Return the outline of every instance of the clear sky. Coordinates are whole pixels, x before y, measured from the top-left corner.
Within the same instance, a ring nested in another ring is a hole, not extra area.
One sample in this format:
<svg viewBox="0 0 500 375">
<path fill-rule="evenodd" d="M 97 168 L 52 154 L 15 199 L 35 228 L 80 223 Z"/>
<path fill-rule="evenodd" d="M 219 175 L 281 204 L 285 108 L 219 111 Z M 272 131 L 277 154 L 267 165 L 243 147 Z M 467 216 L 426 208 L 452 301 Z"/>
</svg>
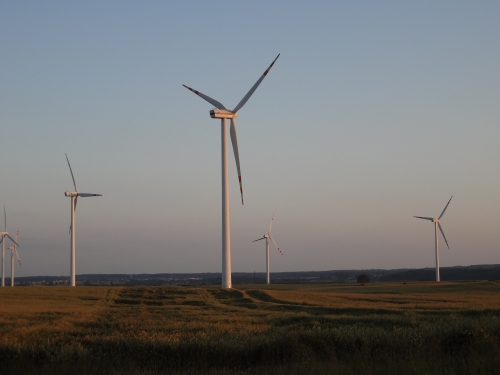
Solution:
<svg viewBox="0 0 500 375">
<path fill-rule="evenodd" d="M 233 108 L 277 55 L 282 54 L 267 77 L 238 115 L 238 136 L 246 206 L 241 206 L 234 159 L 230 151 L 232 271 L 265 271 L 265 243 L 251 243 L 266 232 L 272 212 L 276 212 L 272 235 L 285 253 L 271 252 L 271 271 L 288 271 L 366 268 L 434 267 L 434 230 L 432 224 L 412 216 L 438 216 L 453 193 L 454 197 L 441 222 L 452 250 L 440 239 L 441 266 L 500 263 L 500 146 L 500 1 L 487 1 L 192 1 L 176 2 L 154 1 L 6 1 L 0 2 L 0 100 L 1 158 L 0 203 L 7 206 L 8 229 L 12 235 L 20 227 L 19 250 L 23 266 L 16 275 L 69 275 L 70 249 L 70 201 L 63 193 L 74 188 L 64 155 L 68 153 L 80 192 L 101 193 L 103 197 L 80 199 L 76 213 L 77 273 L 221 272 L 221 215 L 220 122 L 209 118 L 210 105 L 181 86 L 186 84 Z"/>
</svg>

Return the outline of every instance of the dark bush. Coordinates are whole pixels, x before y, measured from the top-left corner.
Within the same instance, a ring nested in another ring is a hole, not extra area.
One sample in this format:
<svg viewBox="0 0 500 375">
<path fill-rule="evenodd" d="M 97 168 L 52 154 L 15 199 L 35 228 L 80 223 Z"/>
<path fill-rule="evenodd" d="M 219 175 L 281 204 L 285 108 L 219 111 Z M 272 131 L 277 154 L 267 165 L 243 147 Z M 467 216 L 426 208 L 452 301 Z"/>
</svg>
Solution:
<svg viewBox="0 0 500 375">
<path fill-rule="evenodd" d="M 369 283 L 370 281 L 369 277 L 365 274 L 364 274 L 357 276 L 357 283 Z"/>
</svg>

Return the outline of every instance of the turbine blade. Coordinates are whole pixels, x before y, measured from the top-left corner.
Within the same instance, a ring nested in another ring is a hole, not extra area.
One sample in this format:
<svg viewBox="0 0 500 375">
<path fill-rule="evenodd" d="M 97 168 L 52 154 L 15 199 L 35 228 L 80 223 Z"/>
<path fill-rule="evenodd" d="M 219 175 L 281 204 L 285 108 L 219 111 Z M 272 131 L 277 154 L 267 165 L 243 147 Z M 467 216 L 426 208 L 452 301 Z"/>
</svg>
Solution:
<svg viewBox="0 0 500 375">
<path fill-rule="evenodd" d="M 205 95 L 200 92 L 189 87 L 183 84 L 184 87 L 191 91 L 219 109 L 227 110 L 226 109 L 220 102 L 219 102 Z"/>
<path fill-rule="evenodd" d="M 78 192 L 78 191 L 74 177 L 71 166 L 69 162 L 69 160 L 66 153 L 65 154 L 68 164 L 72 177 L 74 183 L 75 191 Z"/>
<path fill-rule="evenodd" d="M 433 221 L 435 219 L 433 218 L 427 217 L 413 216 L 416 218 L 424 219 Z"/>
<path fill-rule="evenodd" d="M 257 88 L 268 73 L 273 66 L 276 60 L 279 58 L 280 54 L 278 54 L 278 55 L 275 59 L 263 74 L 258 80 L 252 87 L 249 91 L 238 104 L 232 112 L 235 113 L 239 111 L 245 104 L 252 95 Z"/>
<path fill-rule="evenodd" d="M 21 268 L 22 266 L 21 261 L 17 250 L 17 246 L 15 245 L 14 245 L 14 251 L 17 257 L 18 263 Z M 18 229 L 16 233 L 16 238 L 15 242 L 17 243 L 20 229 Z"/>
<path fill-rule="evenodd" d="M 76 207 L 76 199 L 79 197 L 88 197 L 99 196 L 103 196 L 100 194 L 84 193 L 78 193 L 75 200 L 75 209 Z"/>
<path fill-rule="evenodd" d="M 441 219 L 441 218 L 444 214 L 448 206 L 451 201 L 452 197 L 453 199 L 453 194 L 450 199 L 442 212 L 438 219 L 438 220 Z"/>
<path fill-rule="evenodd" d="M 439 222 L 438 221 L 438 226 L 445 241 L 447 245 L 448 249 L 450 249 L 446 238 L 443 230 Z"/>
<path fill-rule="evenodd" d="M 256 240 L 255 240 L 251 242 L 256 242 L 261 240 L 264 239 L 265 239 L 265 237 L 261 237 L 263 238 L 260 238 Z"/>
<path fill-rule="evenodd" d="M 6 215 L 6 209 L 4 204 L 4 216 L 5 228 L 5 232 L 7 232 L 7 228 Z"/>
<path fill-rule="evenodd" d="M 20 247 L 18 244 L 10 235 L 6 234 L 6 235 L 13 243 L 19 247 Z"/>
<path fill-rule="evenodd" d="M 15 249 L 15 253 L 17 257 L 19 266 L 22 267 L 21 261 L 18 253 L 17 249 Z"/>
<path fill-rule="evenodd" d="M 236 128 L 235 119 L 231 119 L 230 133 L 232 145 L 234 153 L 237 169 L 239 185 L 240 185 L 240 191 L 242 203 L 242 205 L 244 204 L 243 197 L 242 182 L 240 166 L 239 157 L 238 145 Z"/>
<path fill-rule="evenodd" d="M 4 238 L 4 236 L 2 236 L 2 238 L 0 240 L 0 244 L 3 242 Z"/>
<path fill-rule="evenodd" d="M 274 217 L 274 213 L 273 213 L 270 223 L 269 232 L 268 230 L 268 235 L 270 235 L 272 230 L 272 226 Z"/>
<path fill-rule="evenodd" d="M 283 253 L 279 247 L 276 243 L 272 238 L 273 237 L 269 237 L 273 243 L 277 248 L 279 252 L 283 255 Z"/>
<path fill-rule="evenodd" d="M 18 229 L 16 233 L 15 239 L 15 244 L 18 240 L 18 238 L 19 232 L 20 230 Z M 14 246 L 14 249 L 17 253 L 17 248 L 16 244 Z"/>
</svg>

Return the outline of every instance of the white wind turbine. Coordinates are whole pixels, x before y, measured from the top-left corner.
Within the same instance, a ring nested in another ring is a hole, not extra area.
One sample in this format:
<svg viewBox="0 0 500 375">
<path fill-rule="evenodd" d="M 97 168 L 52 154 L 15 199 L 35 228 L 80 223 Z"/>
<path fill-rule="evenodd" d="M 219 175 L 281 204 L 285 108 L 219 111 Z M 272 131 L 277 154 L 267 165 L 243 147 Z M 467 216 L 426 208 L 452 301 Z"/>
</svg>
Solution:
<svg viewBox="0 0 500 375">
<path fill-rule="evenodd" d="M 7 249 L 11 250 L 11 287 L 15 286 L 14 285 L 14 259 L 16 255 L 17 257 L 19 266 L 22 267 L 22 266 L 19 255 L 17 251 L 17 247 L 15 243 L 14 246 L 11 246 Z M 18 240 L 19 228 L 16 234 L 16 243 Z"/>
<path fill-rule="evenodd" d="M 433 222 L 435 227 L 435 245 L 436 267 L 436 282 L 440 282 L 439 258 L 438 247 L 438 231 L 437 233 L 438 227 L 445 241 L 448 248 L 449 250 L 449 246 L 443 230 L 441 226 L 440 221 L 453 197 L 452 195 L 451 197 L 441 214 L 437 219 L 435 218 L 415 216 L 413 217 L 422 219 L 429 220 Z"/>
<path fill-rule="evenodd" d="M 71 259 L 70 268 L 71 266 L 70 275 L 70 286 L 76 286 L 76 279 L 75 262 L 76 264 L 75 255 L 75 211 L 77 203 L 78 197 L 85 197 L 102 196 L 101 194 L 79 193 L 76 184 L 69 160 L 65 153 L 74 184 L 75 190 L 74 192 L 65 192 L 65 196 L 71 197 L 71 224 L 70 228 L 71 236 Z"/>
<path fill-rule="evenodd" d="M 269 248 L 269 244 L 268 240 L 270 239 L 276 247 L 281 254 L 283 255 L 282 251 L 281 250 L 274 240 L 272 239 L 271 235 L 273 219 L 274 219 L 274 213 L 273 215 L 270 224 L 269 230 L 267 234 L 263 235 L 263 237 L 253 241 L 251 242 L 261 241 L 259 240 L 265 239 L 266 241 L 266 283 L 270 285 L 270 261 Z"/>
<path fill-rule="evenodd" d="M 235 157 L 242 202 L 243 205 L 243 195 L 236 128 L 235 120 L 238 111 L 242 108 L 257 88 L 268 73 L 280 55 L 278 55 L 260 78 L 232 111 L 228 110 L 219 102 L 185 85 L 182 85 L 214 106 L 216 108 L 210 111 L 210 118 L 221 119 L 222 167 L 222 288 L 232 288 L 231 276 L 230 239 L 230 221 L 229 198 L 228 175 L 227 135 L 227 119 L 231 120 L 230 132 L 231 140 Z"/>
<path fill-rule="evenodd" d="M 7 230 L 6 215 L 6 210 L 4 205 L 4 213 L 5 227 L 5 231 L 0 233 L 1 238 L 0 243 L 2 244 L 1 265 L 1 286 L 4 287 L 5 285 L 4 264 L 5 244 L 5 240 L 4 242 L 5 237 L 7 237 L 18 246 L 20 247 L 14 239 L 9 235 Z"/>
</svg>

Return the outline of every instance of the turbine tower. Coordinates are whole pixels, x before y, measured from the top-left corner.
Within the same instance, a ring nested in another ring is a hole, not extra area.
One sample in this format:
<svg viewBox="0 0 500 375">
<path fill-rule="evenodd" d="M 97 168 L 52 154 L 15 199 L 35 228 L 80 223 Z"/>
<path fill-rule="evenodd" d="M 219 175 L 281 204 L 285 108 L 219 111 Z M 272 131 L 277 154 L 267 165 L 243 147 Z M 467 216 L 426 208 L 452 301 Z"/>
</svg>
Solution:
<svg viewBox="0 0 500 375">
<path fill-rule="evenodd" d="M 236 127 L 235 119 L 238 111 L 242 108 L 257 88 L 268 73 L 280 55 L 278 55 L 260 78 L 232 111 L 228 110 L 219 102 L 185 85 L 182 85 L 211 104 L 215 107 L 210 113 L 210 117 L 216 119 L 221 119 L 221 141 L 222 145 L 221 149 L 222 157 L 222 288 L 232 288 L 231 277 L 230 237 L 230 219 L 229 198 L 228 175 L 227 135 L 227 119 L 231 120 L 230 131 L 230 135 L 237 168 L 242 204 L 243 206 L 243 195 L 239 156 Z"/>
<path fill-rule="evenodd" d="M 270 263 L 269 248 L 269 244 L 268 240 L 270 239 L 276 247 L 278 250 L 283 255 L 282 251 L 276 243 L 271 237 L 272 225 L 274 217 L 274 212 L 270 223 L 270 225 L 269 230 L 267 234 L 263 235 L 263 237 L 253 241 L 251 242 L 256 242 L 261 240 L 264 239 L 266 240 L 266 283 L 270 285 Z"/>
<path fill-rule="evenodd" d="M 102 196 L 101 194 L 81 193 L 77 190 L 76 184 L 69 160 L 66 154 L 65 154 L 71 174 L 74 183 L 75 191 L 72 192 L 66 191 L 64 196 L 71 197 L 71 224 L 70 228 L 71 236 L 71 254 L 70 267 L 71 267 L 70 274 L 70 286 L 76 286 L 76 279 L 75 262 L 76 264 L 75 255 L 75 211 L 77 203 L 78 197 L 87 197 Z"/>
<path fill-rule="evenodd" d="M 4 264 L 5 244 L 5 240 L 4 242 L 5 237 L 7 237 L 18 246 L 19 246 L 15 240 L 8 234 L 6 220 L 6 210 L 4 205 L 4 213 L 5 227 L 5 231 L 0 233 L 1 238 L 0 242 L 2 246 L 1 255 L 1 286 L 4 287 L 5 285 Z"/>
<path fill-rule="evenodd" d="M 13 245 L 15 246 L 11 246 L 7 249 L 11 250 L 11 287 L 15 286 L 14 285 L 14 260 L 15 256 L 17 256 L 19 266 L 22 267 L 22 266 L 19 255 L 17 251 L 17 248 L 15 244 Z M 19 228 L 16 234 L 16 243 L 18 240 Z"/>
<path fill-rule="evenodd" d="M 440 282 L 439 258 L 438 247 L 438 227 L 445 241 L 448 248 L 449 250 L 449 246 L 443 230 L 441 226 L 440 221 L 453 197 L 452 195 L 451 197 L 441 214 L 437 219 L 435 218 L 415 216 L 413 217 L 432 221 L 434 223 L 435 231 L 435 245 L 436 267 L 436 282 Z"/>
</svg>

